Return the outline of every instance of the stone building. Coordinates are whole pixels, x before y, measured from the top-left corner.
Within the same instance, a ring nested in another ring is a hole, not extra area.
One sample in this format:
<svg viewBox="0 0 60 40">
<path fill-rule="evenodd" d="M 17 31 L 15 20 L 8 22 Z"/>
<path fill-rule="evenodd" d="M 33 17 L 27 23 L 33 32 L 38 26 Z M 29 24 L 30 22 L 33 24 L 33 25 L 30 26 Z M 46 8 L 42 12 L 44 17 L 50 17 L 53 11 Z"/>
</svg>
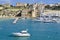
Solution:
<svg viewBox="0 0 60 40">
<path fill-rule="evenodd" d="M 38 4 L 34 4 L 33 7 L 32 17 L 36 17 L 37 11 Z"/>
<path fill-rule="evenodd" d="M 41 16 L 44 15 L 45 5 L 46 4 L 37 4 L 39 5 L 38 8 L 39 12 L 37 13 Z"/>
<path fill-rule="evenodd" d="M 22 9 L 22 17 L 26 17 L 26 18 L 31 16 L 32 12 L 32 11 L 28 9 L 24 9 L 23 11 Z"/>
<path fill-rule="evenodd" d="M 33 8 L 32 17 L 37 17 L 43 14 L 44 12 L 45 4 L 37 4 L 37 3 L 33 5 Z"/>
<path fill-rule="evenodd" d="M 22 3 L 18 2 L 17 4 L 16 2 L 16 6 L 21 7 L 27 6 L 27 4 L 26 3 Z"/>
<path fill-rule="evenodd" d="M 4 4 L 3 3 L 3 7 L 10 7 L 12 6 L 8 3 Z"/>
</svg>

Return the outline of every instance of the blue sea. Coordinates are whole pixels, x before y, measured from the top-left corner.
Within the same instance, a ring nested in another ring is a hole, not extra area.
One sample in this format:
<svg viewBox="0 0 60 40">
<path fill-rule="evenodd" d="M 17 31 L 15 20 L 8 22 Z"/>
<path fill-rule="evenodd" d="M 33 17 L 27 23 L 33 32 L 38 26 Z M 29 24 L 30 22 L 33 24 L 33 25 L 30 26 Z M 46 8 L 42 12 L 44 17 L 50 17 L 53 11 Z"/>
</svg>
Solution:
<svg viewBox="0 0 60 40">
<path fill-rule="evenodd" d="M 60 40 L 60 23 L 44 23 L 32 21 L 31 19 L 27 19 L 23 20 L 24 19 L 19 19 L 16 24 L 13 24 L 14 19 L 0 19 L 0 40 Z M 28 32 L 32 35 L 29 37 L 17 37 L 9 36 L 14 32 L 20 32 L 22 30 L 26 30 L 24 29 L 28 29 Z"/>
</svg>

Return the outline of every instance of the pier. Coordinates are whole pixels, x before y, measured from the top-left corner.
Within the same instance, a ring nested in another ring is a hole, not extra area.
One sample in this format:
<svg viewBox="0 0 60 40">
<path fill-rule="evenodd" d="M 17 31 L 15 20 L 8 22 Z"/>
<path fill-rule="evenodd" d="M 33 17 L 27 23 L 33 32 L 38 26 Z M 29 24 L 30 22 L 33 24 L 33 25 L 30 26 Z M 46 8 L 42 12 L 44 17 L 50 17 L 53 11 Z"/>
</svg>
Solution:
<svg viewBox="0 0 60 40">
<path fill-rule="evenodd" d="M 17 18 L 12 22 L 15 23 L 17 22 L 19 18 Z"/>
</svg>

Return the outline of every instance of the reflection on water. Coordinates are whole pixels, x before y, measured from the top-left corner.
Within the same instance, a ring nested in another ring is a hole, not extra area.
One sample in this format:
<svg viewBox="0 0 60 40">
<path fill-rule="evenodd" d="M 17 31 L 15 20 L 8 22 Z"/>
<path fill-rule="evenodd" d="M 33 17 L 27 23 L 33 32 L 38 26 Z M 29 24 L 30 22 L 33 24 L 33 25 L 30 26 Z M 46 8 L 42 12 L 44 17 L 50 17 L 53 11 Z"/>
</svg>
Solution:
<svg viewBox="0 0 60 40">
<path fill-rule="evenodd" d="M 16 37 L 16 39 L 14 40 L 29 40 L 29 37 Z"/>
</svg>

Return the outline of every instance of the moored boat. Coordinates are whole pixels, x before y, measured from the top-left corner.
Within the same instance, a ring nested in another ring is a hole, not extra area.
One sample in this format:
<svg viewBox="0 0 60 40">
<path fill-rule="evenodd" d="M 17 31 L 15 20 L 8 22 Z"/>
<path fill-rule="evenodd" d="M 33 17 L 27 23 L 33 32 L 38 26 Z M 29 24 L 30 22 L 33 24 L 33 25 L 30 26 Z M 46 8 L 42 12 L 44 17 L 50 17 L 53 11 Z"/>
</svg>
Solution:
<svg viewBox="0 0 60 40">
<path fill-rule="evenodd" d="M 15 36 L 25 37 L 29 37 L 30 35 L 26 30 L 22 30 L 24 31 L 13 33 L 11 33 Z"/>
</svg>

